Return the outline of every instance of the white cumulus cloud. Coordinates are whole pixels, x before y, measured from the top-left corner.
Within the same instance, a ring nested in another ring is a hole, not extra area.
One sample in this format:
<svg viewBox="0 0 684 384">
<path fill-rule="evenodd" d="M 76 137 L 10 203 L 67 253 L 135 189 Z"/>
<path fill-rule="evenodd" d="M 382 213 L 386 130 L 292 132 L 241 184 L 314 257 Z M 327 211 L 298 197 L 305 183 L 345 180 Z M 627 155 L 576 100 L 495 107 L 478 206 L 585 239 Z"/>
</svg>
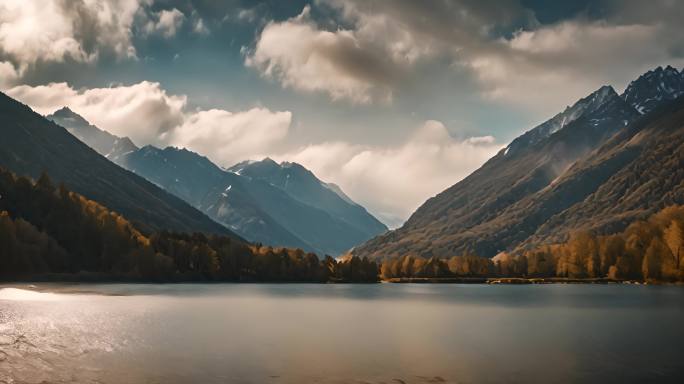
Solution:
<svg viewBox="0 0 684 384">
<path fill-rule="evenodd" d="M 78 62 L 91 62 L 97 59 L 102 51 L 108 51 L 120 58 L 135 57 L 136 53 L 131 40 L 131 28 L 143 0 L 107 0 L 103 1 L 85 0 L 64 1 L 56 0 L 0 0 L 0 55 L 11 60 L 19 67 L 29 66 L 39 61 L 50 62 L 61 62 L 68 58 Z"/>
<path fill-rule="evenodd" d="M 287 135 L 293 115 L 288 111 L 278 112 L 273 112 L 265 108 L 252 108 L 252 109 L 235 113 L 223 110 L 215 109 L 194 112 L 186 116 L 184 123 L 174 131 L 169 140 L 173 145 L 189 148 L 197 152 L 208 155 L 212 159 L 221 165 L 229 166 L 248 158 L 266 156 Z"/>
<path fill-rule="evenodd" d="M 186 95 L 169 95 L 158 83 L 144 81 L 136 84 L 111 86 L 106 88 L 74 89 L 66 83 L 55 83 L 39 86 L 22 85 L 7 89 L 7 94 L 27 104 L 41 114 L 49 114 L 65 105 L 96 126 L 118 136 L 130 137 L 137 145 L 177 146 L 184 147 L 207 156 L 218 164 L 228 166 L 247 158 L 269 153 L 275 144 L 286 136 L 292 120 L 291 112 L 270 111 L 266 108 L 254 108 L 244 111 L 232 112 L 218 109 L 204 110 L 188 110 Z"/>
<path fill-rule="evenodd" d="M 396 66 L 381 52 L 359 40 L 354 31 L 341 29 L 334 31 L 319 30 L 309 16 L 308 5 L 299 16 L 282 22 L 271 22 L 265 26 L 253 51 L 248 54 L 245 61 L 248 66 L 256 68 L 266 77 L 278 80 L 283 86 L 306 92 L 319 92 L 326 93 L 334 100 L 347 100 L 353 103 L 364 104 L 376 101 L 387 102 L 392 98 L 392 79 L 397 76 Z"/>
<path fill-rule="evenodd" d="M 420 127 L 401 145 L 393 146 L 371 146 L 357 145 L 344 142 L 332 142 L 310 145 L 287 154 L 274 157 L 278 159 L 298 162 L 310 169 L 323 180 L 330 181 L 340 185 L 345 192 L 391 226 L 398 226 L 425 200 L 452 185 L 472 172 L 503 147 L 490 136 L 470 138 L 463 140 L 453 138 L 442 123 L 437 121 L 427 121 Z"/>
<path fill-rule="evenodd" d="M 676 42 L 671 38 L 669 30 L 664 25 L 646 25 L 640 24 L 614 25 L 604 22 L 568 21 L 528 31 L 520 31 L 508 39 L 501 39 L 487 46 L 474 51 L 464 62 L 475 74 L 482 87 L 482 95 L 487 98 L 538 111 L 558 110 L 570 102 L 585 96 L 602 85 L 609 84 L 623 86 L 638 74 L 664 63 L 678 66 L 684 64 L 684 59 L 673 58 L 671 48 Z"/>
<path fill-rule="evenodd" d="M 333 15 L 337 23 L 325 19 L 313 20 L 309 6 L 299 16 L 285 21 L 268 23 L 247 55 L 246 64 L 259 70 L 263 76 L 277 79 L 282 86 L 301 91 L 326 93 L 334 100 L 349 100 L 356 103 L 388 102 L 411 92 L 422 81 L 421 68 L 467 75 L 485 102 L 498 102 L 542 116 L 562 108 L 605 84 L 623 87 L 637 75 L 656 66 L 668 64 L 678 67 L 684 66 L 684 25 L 681 21 L 682 4 L 671 0 L 655 0 L 647 2 L 635 0 L 604 0 L 602 17 L 593 19 L 587 15 L 574 15 L 546 24 L 539 22 L 532 11 L 518 1 L 497 2 L 464 0 L 432 1 L 397 0 L 390 2 L 379 0 L 319 0 L 310 6 Z"/>
<path fill-rule="evenodd" d="M 400 144 L 372 146 L 341 141 L 315 143 L 292 150 L 285 149 L 293 118 L 290 111 L 272 111 L 262 106 L 234 112 L 219 109 L 199 110 L 188 110 L 186 96 L 168 94 L 159 83 L 142 82 L 131 85 L 117 85 L 104 88 L 75 89 L 65 83 L 56 83 L 40 86 L 21 85 L 6 90 L 9 95 L 29 105 L 39 113 L 47 114 L 66 105 L 96 126 L 119 136 L 128 136 L 138 145 L 152 144 L 163 147 L 169 145 L 187 148 L 206 156 L 219 165 L 228 166 L 247 159 L 260 159 L 267 156 L 280 160 L 300 162 L 323 180 L 336 183 L 350 196 L 393 227 L 399 225 L 425 200 L 460 180 L 482 164 L 502 147 L 492 136 L 486 136 L 455 139 L 441 122 L 430 120 L 420 126 Z"/>
<path fill-rule="evenodd" d="M 174 8 L 169 10 L 163 10 L 151 16 L 152 19 L 148 21 L 145 27 L 145 32 L 149 34 L 154 33 L 160 33 L 163 37 L 168 38 L 174 37 L 182 25 L 185 19 L 185 15 L 178 9 Z M 198 22 L 200 27 L 204 29 L 201 19 Z M 195 29 L 199 25 L 195 24 Z"/>
<path fill-rule="evenodd" d="M 39 86 L 20 85 L 6 91 L 9 95 L 29 105 L 40 114 L 47 114 L 66 105 L 81 115 L 93 124 L 118 136 L 127 136 L 137 143 L 161 143 L 168 133 L 183 123 L 186 100 L 185 96 L 170 95 L 156 83 L 144 81 L 130 86 L 117 85 L 105 88 L 74 89 L 65 83 L 55 83 Z"/>
</svg>

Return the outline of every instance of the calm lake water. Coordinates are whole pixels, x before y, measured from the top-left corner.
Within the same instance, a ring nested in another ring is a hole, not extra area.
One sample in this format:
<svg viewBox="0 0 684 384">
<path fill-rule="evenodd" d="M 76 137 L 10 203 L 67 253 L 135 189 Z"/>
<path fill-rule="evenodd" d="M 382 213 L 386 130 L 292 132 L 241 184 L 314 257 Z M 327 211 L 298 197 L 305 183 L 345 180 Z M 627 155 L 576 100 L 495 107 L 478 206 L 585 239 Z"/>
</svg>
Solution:
<svg viewBox="0 0 684 384">
<path fill-rule="evenodd" d="M 514 286 L 382 284 L 376 285 L 69 285 L 50 286 L 38 284 L 41 293 L 10 287 L 0 288 L 0 382 L 11 383 L 191 383 L 489 383 L 680 382 L 684 376 L 684 286 L 567 285 Z"/>
</svg>

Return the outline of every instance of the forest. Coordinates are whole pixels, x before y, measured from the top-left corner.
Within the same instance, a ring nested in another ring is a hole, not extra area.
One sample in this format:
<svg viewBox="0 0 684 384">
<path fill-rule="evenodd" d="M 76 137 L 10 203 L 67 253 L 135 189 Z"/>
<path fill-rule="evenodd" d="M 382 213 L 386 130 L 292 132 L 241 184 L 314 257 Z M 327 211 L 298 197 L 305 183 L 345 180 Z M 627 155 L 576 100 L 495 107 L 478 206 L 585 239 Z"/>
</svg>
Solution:
<svg viewBox="0 0 684 384">
<path fill-rule="evenodd" d="M 478 257 L 473 255 L 455 256 L 449 259 L 431 259 L 409 256 L 383 262 L 380 269 L 382 279 L 401 278 L 481 277 L 561 278 L 578 279 L 598 279 L 670 282 L 684 281 L 684 210 L 684 206 L 673 205 L 665 208 L 645 220 L 634 222 L 620 233 L 608 235 L 596 235 L 586 231 L 573 233 L 565 243 L 545 245 L 532 249 L 509 253 L 502 253 L 491 259 Z"/>
<path fill-rule="evenodd" d="M 322 261 L 314 254 L 297 249 L 279 248 L 254 244 L 225 236 L 167 232 L 142 233 L 123 217 L 101 205 L 69 190 L 62 184 L 55 186 L 45 173 L 36 182 L 0 168 L 0 279 L 7 280 L 38 278 L 58 279 L 68 277 L 79 279 L 173 282 L 180 281 L 281 282 L 376 282 L 382 279 L 410 278 L 495 277 L 596 279 L 676 282 L 684 280 L 684 206 L 669 206 L 645 220 L 634 222 L 619 234 L 597 235 L 585 231 L 573 233 L 567 241 L 512 253 L 502 253 L 491 259 L 469 254 L 444 259 L 432 258 L 428 259 L 409 255 L 376 263 L 365 258 L 348 257 L 337 260 L 327 255 Z"/>
<path fill-rule="evenodd" d="M 354 258 L 338 261 L 329 256 L 321 260 L 314 254 L 297 249 L 276 248 L 249 243 L 225 236 L 175 233 L 164 231 L 144 235 L 123 217 L 101 205 L 69 190 L 62 183 L 56 187 L 45 172 L 36 182 L 0 168 L 0 280 L 31 279 L 72 279 L 176 282 L 181 281 L 291 282 L 375 282 L 379 279 L 377 265 L 365 259 Z"/>
</svg>

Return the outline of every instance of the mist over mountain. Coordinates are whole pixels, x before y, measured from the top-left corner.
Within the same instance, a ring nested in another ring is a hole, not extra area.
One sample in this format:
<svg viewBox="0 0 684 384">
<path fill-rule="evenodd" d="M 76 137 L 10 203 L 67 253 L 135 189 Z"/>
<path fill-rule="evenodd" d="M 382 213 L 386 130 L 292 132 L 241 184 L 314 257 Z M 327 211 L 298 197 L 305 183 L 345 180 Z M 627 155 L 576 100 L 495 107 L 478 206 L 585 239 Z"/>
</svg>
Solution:
<svg viewBox="0 0 684 384">
<path fill-rule="evenodd" d="M 551 241 L 563 241 L 572 230 L 585 229 L 604 232 L 621 230 L 633 220 L 643 218 L 661 208 L 667 203 L 684 204 L 679 186 L 683 181 L 681 157 L 683 150 L 681 101 L 674 99 L 681 94 L 682 73 L 670 67 L 664 69 L 660 67 L 643 75 L 629 85 L 623 94 L 619 95 L 609 86 L 602 87 L 542 124 L 523 134 L 465 179 L 425 202 L 402 227 L 375 238 L 353 250 L 353 254 L 380 259 L 412 255 L 444 257 L 467 253 L 491 257 L 501 252 Z"/>
</svg>

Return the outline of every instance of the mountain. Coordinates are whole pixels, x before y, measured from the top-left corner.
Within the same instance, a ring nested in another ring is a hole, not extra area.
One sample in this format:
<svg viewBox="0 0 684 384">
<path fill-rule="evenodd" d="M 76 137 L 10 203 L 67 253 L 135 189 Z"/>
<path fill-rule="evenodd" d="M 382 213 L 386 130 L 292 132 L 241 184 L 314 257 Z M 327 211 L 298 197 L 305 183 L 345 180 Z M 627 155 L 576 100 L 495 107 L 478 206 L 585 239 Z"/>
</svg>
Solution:
<svg viewBox="0 0 684 384">
<path fill-rule="evenodd" d="M 264 244 L 297 247 L 323 255 L 338 255 L 384 231 L 385 227 L 359 206 L 345 201 L 335 193 L 329 190 L 310 172 L 298 164 L 278 164 L 270 159 L 242 164 L 229 170 L 223 170 L 204 157 L 185 149 L 169 148 L 162 149 L 147 146 L 124 157 L 124 166 L 180 197 L 247 239 Z"/>
<path fill-rule="evenodd" d="M 465 179 L 425 202 L 402 227 L 375 238 L 353 250 L 354 255 L 380 259 L 412 255 L 445 257 L 468 253 L 491 257 L 503 251 L 546 241 L 561 241 L 572 230 L 580 228 L 607 231 L 621 229 L 631 221 L 662 205 L 654 196 L 635 200 L 640 212 L 617 211 L 636 208 L 619 199 L 625 191 L 608 183 L 629 167 L 658 167 L 657 157 L 642 158 L 642 166 L 637 160 L 656 149 L 649 146 L 664 146 L 664 134 L 656 129 L 665 104 L 672 103 L 673 87 L 663 87 L 660 83 L 649 80 L 653 75 L 645 74 L 630 85 L 621 97 L 610 87 L 603 87 L 549 120 L 522 135 Z M 631 188 L 644 188 L 639 182 L 653 186 L 652 174 L 627 177 Z M 613 141 L 634 130 L 634 136 L 616 152 L 606 147 L 618 145 Z M 601 199 L 605 206 L 598 207 L 588 202 L 599 198 L 598 191 L 611 191 Z M 661 156 L 667 160 L 680 143 L 675 140 Z M 640 132 L 656 132 L 651 140 L 645 140 Z M 676 180 L 681 170 L 667 168 Z M 633 140 L 639 140 L 645 147 L 637 151 Z M 605 217 L 598 217 L 598 212 L 607 212 Z M 650 73 L 667 72 L 661 68 Z M 666 71 L 680 77 L 680 72 Z M 672 184 L 658 181 L 664 186 Z"/>
<path fill-rule="evenodd" d="M 45 117 L 68 130 L 72 134 L 104 156 L 115 163 L 119 163 L 122 156 L 138 150 L 138 147 L 127 137 L 122 138 L 111 134 L 92 125 L 82 117 L 71 110 L 67 106 Z"/>
<path fill-rule="evenodd" d="M 571 232 L 583 230 L 601 233 L 614 233 L 622 230 L 631 222 L 645 219 L 667 206 L 684 204 L 684 96 L 673 101 L 653 108 L 650 113 L 619 132 L 598 149 L 580 160 L 552 186 L 520 206 L 519 210 L 527 210 L 528 214 L 547 204 L 572 196 L 583 195 L 581 199 L 575 198 L 576 202 L 544 222 L 517 248 L 526 248 L 540 244 L 564 241 Z"/>
<path fill-rule="evenodd" d="M 629 84 L 622 95 L 622 98 L 642 114 L 650 112 L 659 105 L 668 100 L 673 100 L 684 94 L 684 69 L 681 73 L 671 66 L 665 68 L 659 67 L 655 69 L 647 72 Z"/>
<path fill-rule="evenodd" d="M 227 170 L 257 180 L 262 180 L 285 191 L 291 196 L 303 203 L 324 211 L 332 216 L 340 219 L 362 232 L 373 236 L 386 231 L 387 227 L 368 213 L 366 209 L 352 201 L 337 185 L 323 182 L 316 177 L 312 172 L 299 164 L 290 162 L 277 163 L 269 158 L 257 162 L 251 161 L 240 163 Z"/>
<path fill-rule="evenodd" d="M 20 175 L 27 175 L 36 179 L 45 171 L 55 182 L 63 182 L 68 188 L 125 216 L 144 232 L 162 229 L 190 232 L 194 231 L 235 236 L 233 233 L 180 199 L 166 192 L 142 178 L 116 165 L 76 138 L 65 129 L 31 110 L 28 106 L 22 104 L 0 92 L 0 125 L 3 139 L 0 143 L 0 165 Z"/>
<path fill-rule="evenodd" d="M 126 156 L 124 166 L 186 201 L 251 241 L 267 244 L 297 247 L 308 251 L 317 250 L 316 247 L 297 237 L 271 217 L 255 199 L 249 184 L 250 180 L 223 170 L 204 157 L 189 151 L 170 147 L 162 149 L 151 146 L 146 146 Z"/>
<path fill-rule="evenodd" d="M 512 141 L 510 145 L 505 150 L 505 154 L 514 153 L 519 149 L 526 148 L 547 138 L 554 133 L 576 120 L 580 117 L 594 112 L 598 109 L 602 107 L 605 102 L 616 98 L 617 95 L 612 87 L 608 86 L 604 86 L 599 89 L 588 96 L 580 100 L 573 105 L 566 108 L 563 112 L 559 113 L 547 121 L 529 131 Z"/>
<path fill-rule="evenodd" d="M 386 230 L 385 226 L 343 193 L 339 187 L 321 181 L 305 168 L 295 163 L 278 164 L 271 160 L 243 162 L 227 170 L 221 169 L 205 157 L 190 151 L 169 147 L 162 150 L 153 146 L 135 147 L 130 140 L 112 135 L 90 124 L 82 117 L 65 107 L 47 117 L 64 126 L 76 137 L 116 163 L 150 181 L 187 202 L 250 241 L 267 244 L 301 248 L 322 255 L 327 254 L 338 255 Z"/>
</svg>

